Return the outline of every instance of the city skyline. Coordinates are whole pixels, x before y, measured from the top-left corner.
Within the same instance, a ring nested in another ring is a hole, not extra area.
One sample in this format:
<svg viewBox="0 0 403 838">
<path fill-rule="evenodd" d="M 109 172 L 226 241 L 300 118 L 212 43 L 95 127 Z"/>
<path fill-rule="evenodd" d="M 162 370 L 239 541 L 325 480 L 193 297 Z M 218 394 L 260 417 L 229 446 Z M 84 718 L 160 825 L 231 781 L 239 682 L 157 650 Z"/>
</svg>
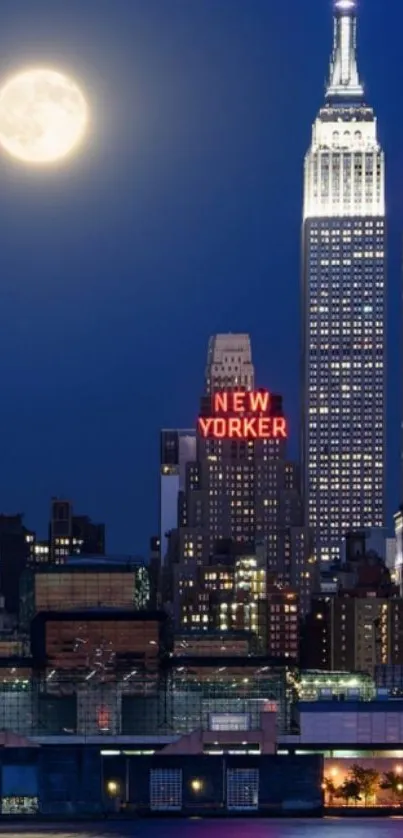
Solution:
<svg viewBox="0 0 403 838">
<path fill-rule="evenodd" d="M 377 0 L 288 0 L 287 5 L 259 0 L 68 0 L 3 0 L 0 11 L 0 154 L 1 258 L 0 355 L 2 457 L 0 476 L 0 816 L 66 822 L 106 823 L 117 834 L 153 814 L 152 834 L 169 832 L 167 816 L 207 819 L 244 834 L 247 817 L 274 818 L 280 835 L 328 829 L 323 818 L 356 817 L 377 815 L 381 835 L 403 807 L 403 267 L 403 113 L 400 109 L 402 8 L 388 9 Z M 81 152 L 64 160 L 67 147 L 81 138 Z M 330 72 L 320 88 L 330 50 Z"/>
<path fill-rule="evenodd" d="M 307 5 L 292 0 L 286 9 L 258 0 L 250 10 L 242 3 L 206 2 L 196 10 L 179 3 L 174 16 L 160 0 L 123 10 L 111 36 L 108 13 L 92 3 L 71 5 L 68 13 L 43 0 L 34 9 L 24 2 L 19 15 L 5 2 L 6 20 L 0 39 L 0 50 L 5 70 L 41 57 L 75 72 L 87 84 L 98 121 L 91 154 L 64 174 L 41 179 L 2 165 L 3 247 L 3 295 L 0 349 L 3 390 L 2 431 L 8 442 L 3 456 L 0 507 L 3 512 L 26 511 L 26 524 L 35 528 L 46 518 L 48 499 L 52 494 L 71 498 L 97 520 L 106 520 L 112 552 L 145 552 L 158 517 L 158 440 L 160 427 L 191 427 L 196 419 L 206 341 L 214 332 L 241 331 L 251 333 L 259 381 L 284 394 L 293 458 L 297 454 L 299 411 L 298 391 L 301 164 L 307 146 L 312 117 L 322 102 L 322 85 L 331 34 L 331 3 L 315 1 Z M 382 144 L 387 151 L 388 202 L 390 210 L 389 399 L 389 448 L 388 524 L 400 499 L 400 400 L 401 360 L 395 349 L 400 331 L 402 213 L 399 184 L 403 174 L 403 122 L 397 106 L 400 90 L 399 9 L 382 14 L 378 3 L 368 0 L 360 5 L 360 62 L 369 99 L 378 113 Z"/>
</svg>

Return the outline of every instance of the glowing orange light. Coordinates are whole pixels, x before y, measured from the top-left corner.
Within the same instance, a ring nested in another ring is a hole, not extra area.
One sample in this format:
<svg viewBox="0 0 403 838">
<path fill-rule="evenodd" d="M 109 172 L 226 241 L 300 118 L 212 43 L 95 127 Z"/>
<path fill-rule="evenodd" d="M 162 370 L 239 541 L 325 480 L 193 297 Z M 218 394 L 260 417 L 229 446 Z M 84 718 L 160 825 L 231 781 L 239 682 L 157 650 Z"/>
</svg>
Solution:
<svg viewBox="0 0 403 838">
<path fill-rule="evenodd" d="M 97 708 L 97 725 L 99 730 L 108 730 L 110 726 L 110 715 L 108 707 L 103 705 Z"/>
<path fill-rule="evenodd" d="M 287 423 L 285 418 L 280 416 L 273 416 L 269 414 L 271 401 L 269 391 L 226 391 L 214 393 L 212 401 L 212 415 L 208 417 L 200 417 L 198 423 L 198 429 L 201 436 L 205 438 L 251 440 L 274 439 L 287 439 Z"/>
<path fill-rule="evenodd" d="M 284 417 L 260 417 L 225 418 L 221 417 L 199 418 L 198 423 L 199 431 L 202 437 L 207 438 L 214 438 L 221 439 L 225 438 L 238 439 L 287 439 L 287 423 Z"/>
<path fill-rule="evenodd" d="M 199 427 L 199 431 L 204 438 L 215 438 L 219 439 L 228 438 L 248 439 L 252 440 L 265 439 L 287 439 L 287 424 L 285 418 L 281 417 L 255 417 L 247 418 L 243 417 L 238 419 L 234 418 L 213 417 L 207 418 L 200 417 L 198 423 Z"/>
<path fill-rule="evenodd" d="M 213 397 L 213 414 L 238 413 L 267 413 L 270 402 L 270 395 L 268 391 L 245 392 L 245 391 L 226 391 L 215 393 Z"/>
</svg>

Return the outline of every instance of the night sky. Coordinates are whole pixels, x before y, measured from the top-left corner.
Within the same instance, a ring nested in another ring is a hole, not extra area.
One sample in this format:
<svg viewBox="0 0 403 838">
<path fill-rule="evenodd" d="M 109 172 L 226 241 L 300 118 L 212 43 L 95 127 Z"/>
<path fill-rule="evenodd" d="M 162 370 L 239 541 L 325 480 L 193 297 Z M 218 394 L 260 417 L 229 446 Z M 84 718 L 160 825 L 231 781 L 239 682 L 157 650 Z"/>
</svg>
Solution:
<svg viewBox="0 0 403 838">
<path fill-rule="evenodd" d="M 157 531 L 159 428 L 191 426 L 196 419 L 209 335 L 222 331 L 250 331 L 259 385 L 283 393 L 291 427 L 291 454 L 298 451 L 300 283 L 300 240 L 303 157 L 310 141 L 311 124 L 321 103 L 332 40 L 331 0 L 0 0 L 0 71 L 4 76 L 29 64 L 46 63 L 72 74 L 83 86 L 93 111 L 91 136 L 83 152 L 61 170 L 37 171 L 0 158 L 0 340 L 1 422 L 0 511 L 26 513 L 26 522 L 44 536 L 51 495 L 72 498 L 76 510 L 106 523 L 110 552 L 146 553 L 150 536 Z M 403 9 L 400 0 L 360 0 L 359 63 L 370 103 L 375 107 L 387 156 L 390 228 L 389 289 L 388 521 L 400 499 L 399 428 L 401 394 L 400 311 L 403 214 L 403 81 L 402 41 Z"/>
</svg>

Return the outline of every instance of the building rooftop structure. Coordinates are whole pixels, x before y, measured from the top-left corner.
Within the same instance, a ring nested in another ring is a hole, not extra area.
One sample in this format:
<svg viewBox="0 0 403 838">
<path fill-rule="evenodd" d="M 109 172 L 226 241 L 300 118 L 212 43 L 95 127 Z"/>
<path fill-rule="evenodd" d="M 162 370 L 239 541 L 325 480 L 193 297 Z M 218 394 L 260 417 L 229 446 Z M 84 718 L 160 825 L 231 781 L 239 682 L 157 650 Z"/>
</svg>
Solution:
<svg viewBox="0 0 403 838">
<path fill-rule="evenodd" d="M 115 567 L 138 565 L 145 565 L 144 557 L 118 554 L 117 555 L 109 554 L 100 556 L 82 555 L 78 557 L 74 555 L 67 556 L 64 564 L 59 567 L 46 568 L 42 567 L 38 568 L 39 571 L 45 572 L 51 569 L 57 571 L 73 569 L 76 568 L 81 569 L 106 566 L 111 569 Z"/>
<path fill-rule="evenodd" d="M 298 732 L 279 736 L 280 749 L 287 746 L 290 750 L 297 749 L 299 753 L 303 745 L 304 752 L 321 751 L 328 757 L 336 756 L 348 758 L 360 753 L 375 756 L 402 756 L 401 742 L 403 741 L 403 699 L 393 699 L 385 695 L 377 695 L 372 701 L 348 700 L 328 700 L 313 702 L 301 702 L 296 706 L 295 721 Z"/>
<path fill-rule="evenodd" d="M 289 681 L 292 685 L 300 701 L 316 702 L 321 700 L 340 699 L 346 699 L 351 698 L 355 700 L 370 701 L 376 696 L 376 687 L 373 679 L 369 674 L 360 672 L 341 672 L 317 670 L 298 670 L 289 674 Z"/>
<path fill-rule="evenodd" d="M 0 660 L 0 728 L 31 737 L 124 737 L 145 743 L 152 738 L 169 741 L 198 729 L 209 730 L 212 714 L 242 714 L 248 717 L 251 729 L 259 727 L 261 711 L 268 705 L 276 710 L 278 731 L 288 731 L 291 717 L 291 695 L 284 666 L 274 665 L 266 659 L 230 657 L 206 660 L 168 657 L 162 657 L 157 645 L 150 646 L 150 654 L 128 662 L 124 669 L 99 666 L 90 655 L 87 661 L 80 657 L 80 668 L 72 672 L 52 665 L 52 660 L 45 661 L 36 648 L 34 658 Z"/>
</svg>

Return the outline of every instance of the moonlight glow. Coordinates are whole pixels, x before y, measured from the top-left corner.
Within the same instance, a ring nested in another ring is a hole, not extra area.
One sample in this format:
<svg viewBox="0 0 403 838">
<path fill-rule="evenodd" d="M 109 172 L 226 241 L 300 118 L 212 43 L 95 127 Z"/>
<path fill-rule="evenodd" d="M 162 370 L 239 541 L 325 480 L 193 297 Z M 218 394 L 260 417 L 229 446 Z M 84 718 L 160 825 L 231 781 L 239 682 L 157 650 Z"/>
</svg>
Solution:
<svg viewBox="0 0 403 838">
<path fill-rule="evenodd" d="M 47 165 L 54 163 L 64 158 L 77 148 L 84 138 L 88 123 L 88 108 L 84 96 L 73 80 L 55 70 L 43 68 L 33 68 L 22 72 L 8 80 L 0 90 L 0 145 L 12 156 L 26 163 Z"/>
</svg>

